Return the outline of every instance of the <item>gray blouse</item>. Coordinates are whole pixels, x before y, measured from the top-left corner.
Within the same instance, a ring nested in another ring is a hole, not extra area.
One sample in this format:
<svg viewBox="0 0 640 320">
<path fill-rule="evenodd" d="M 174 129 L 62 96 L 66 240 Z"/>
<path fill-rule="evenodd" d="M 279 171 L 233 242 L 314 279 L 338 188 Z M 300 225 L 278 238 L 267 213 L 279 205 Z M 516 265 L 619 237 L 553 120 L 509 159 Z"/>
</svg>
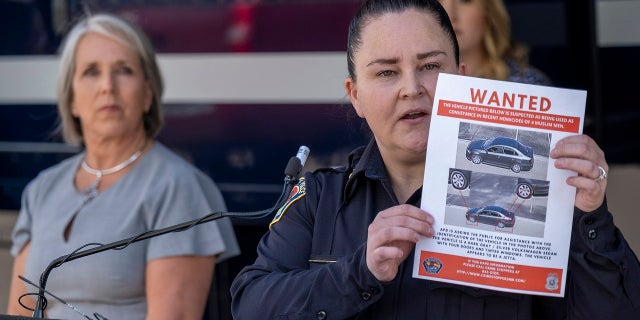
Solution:
<svg viewBox="0 0 640 320">
<path fill-rule="evenodd" d="M 13 244 L 11 251 L 14 256 L 30 241 L 30 248 L 24 277 L 38 284 L 41 274 L 53 259 L 72 253 L 87 243 L 109 243 L 137 235 L 146 231 L 163 228 L 202 217 L 212 212 L 227 210 L 220 191 L 209 177 L 157 141 L 129 172 L 93 199 L 74 188 L 74 175 L 85 153 L 78 154 L 42 172 L 28 185 L 23 194 L 21 210 L 12 236 Z M 96 312 L 110 319 L 144 319 L 146 315 L 145 282 L 145 267 L 147 262 L 158 258 L 180 255 L 217 255 L 217 263 L 240 253 L 230 220 L 225 218 L 195 226 L 187 231 L 167 234 L 132 244 L 122 250 L 110 250 L 68 262 L 52 270 L 47 283 L 47 290 L 89 315 Z M 51 297 L 47 297 L 49 304 L 46 309 L 48 318 L 83 319 L 81 315 Z M 72 226 L 67 239 L 63 238 L 66 226 Z"/>
</svg>

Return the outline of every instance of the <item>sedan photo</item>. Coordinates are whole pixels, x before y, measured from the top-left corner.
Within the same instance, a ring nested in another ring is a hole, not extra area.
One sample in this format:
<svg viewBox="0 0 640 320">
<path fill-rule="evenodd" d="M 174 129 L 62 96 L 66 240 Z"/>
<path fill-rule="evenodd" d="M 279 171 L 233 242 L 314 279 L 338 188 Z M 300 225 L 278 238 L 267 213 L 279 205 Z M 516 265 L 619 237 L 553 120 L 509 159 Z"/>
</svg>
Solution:
<svg viewBox="0 0 640 320">
<path fill-rule="evenodd" d="M 516 192 L 519 198 L 528 199 L 534 196 L 548 196 L 549 192 L 549 181 L 530 179 L 523 178 L 519 178 L 517 183 Z"/>
<path fill-rule="evenodd" d="M 485 207 L 471 208 L 467 211 L 466 216 L 467 221 L 474 223 L 483 223 L 487 224 L 494 225 L 500 228 L 511 227 L 515 225 L 515 213 L 498 206 L 487 206 Z"/>
<path fill-rule="evenodd" d="M 534 160 L 534 155 L 533 148 L 525 145 L 514 139 L 505 137 L 495 137 L 485 140 L 475 140 L 469 143 L 466 150 L 466 158 L 475 164 L 485 163 L 486 164 L 510 169 L 517 174 L 520 170 L 528 171 L 533 168 Z"/>
</svg>

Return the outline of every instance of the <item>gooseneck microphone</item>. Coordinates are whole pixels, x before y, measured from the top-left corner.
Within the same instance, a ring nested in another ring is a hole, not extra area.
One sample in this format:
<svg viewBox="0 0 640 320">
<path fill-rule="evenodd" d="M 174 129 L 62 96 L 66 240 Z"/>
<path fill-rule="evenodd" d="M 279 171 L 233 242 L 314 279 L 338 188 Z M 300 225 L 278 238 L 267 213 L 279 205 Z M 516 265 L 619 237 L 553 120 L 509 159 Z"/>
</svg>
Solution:
<svg viewBox="0 0 640 320">
<path fill-rule="evenodd" d="M 247 219 L 259 219 L 264 218 L 272 214 L 282 206 L 286 200 L 294 186 L 298 182 L 300 173 L 310 153 L 310 148 L 301 145 L 295 157 L 291 157 L 284 171 L 285 175 L 283 189 L 279 197 L 273 207 L 264 210 L 251 212 L 213 212 L 201 218 L 160 229 L 151 230 L 129 238 L 106 244 L 96 244 L 96 247 L 84 250 L 77 250 L 68 255 L 62 256 L 52 261 L 43 272 L 41 275 L 39 289 L 37 296 L 36 304 L 33 310 L 33 318 L 43 318 L 45 308 L 47 303 L 45 295 L 48 276 L 53 269 L 65 263 L 76 259 L 112 249 L 123 249 L 132 243 L 144 240 L 172 232 L 179 232 L 187 230 L 196 225 L 219 219 L 223 217 L 231 217 Z"/>
<path fill-rule="evenodd" d="M 311 150 L 306 146 L 302 145 L 299 149 L 295 157 L 291 157 L 285 169 L 285 177 L 297 177 L 301 171 L 305 164 Z"/>
</svg>

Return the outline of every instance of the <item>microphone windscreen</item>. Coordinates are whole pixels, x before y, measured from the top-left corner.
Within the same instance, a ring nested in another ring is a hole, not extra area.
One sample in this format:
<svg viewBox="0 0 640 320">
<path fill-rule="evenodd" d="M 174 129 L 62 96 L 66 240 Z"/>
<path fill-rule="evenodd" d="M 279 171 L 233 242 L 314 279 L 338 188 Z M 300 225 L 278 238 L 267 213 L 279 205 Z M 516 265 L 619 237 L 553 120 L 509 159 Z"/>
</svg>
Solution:
<svg viewBox="0 0 640 320">
<path fill-rule="evenodd" d="M 286 167 L 284 172 L 286 176 L 293 177 L 297 177 L 300 172 L 302 168 L 302 163 L 301 165 L 300 159 L 294 156 L 295 157 L 291 157 Z"/>
</svg>

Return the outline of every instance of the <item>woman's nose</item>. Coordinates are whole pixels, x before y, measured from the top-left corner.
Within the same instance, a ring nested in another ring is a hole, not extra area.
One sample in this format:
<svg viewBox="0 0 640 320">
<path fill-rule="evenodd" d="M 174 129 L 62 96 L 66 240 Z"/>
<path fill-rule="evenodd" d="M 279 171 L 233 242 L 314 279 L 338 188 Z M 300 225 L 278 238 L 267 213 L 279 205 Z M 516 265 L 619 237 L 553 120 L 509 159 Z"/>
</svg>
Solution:
<svg viewBox="0 0 640 320">
<path fill-rule="evenodd" d="M 105 72 L 101 78 L 100 85 L 100 91 L 103 93 L 111 93 L 115 92 L 116 87 L 115 76 L 114 74 L 110 72 Z"/>
<path fill-rule="evenodd" d="M 403 81 L 403 86 L 401 90 L 401 94 L 402 98 L 408 98 L 419 97 L 425 94 L 426 90 L 421 80 L 416 73 L 406 74 L 405 81 Z"/>
</svg>

